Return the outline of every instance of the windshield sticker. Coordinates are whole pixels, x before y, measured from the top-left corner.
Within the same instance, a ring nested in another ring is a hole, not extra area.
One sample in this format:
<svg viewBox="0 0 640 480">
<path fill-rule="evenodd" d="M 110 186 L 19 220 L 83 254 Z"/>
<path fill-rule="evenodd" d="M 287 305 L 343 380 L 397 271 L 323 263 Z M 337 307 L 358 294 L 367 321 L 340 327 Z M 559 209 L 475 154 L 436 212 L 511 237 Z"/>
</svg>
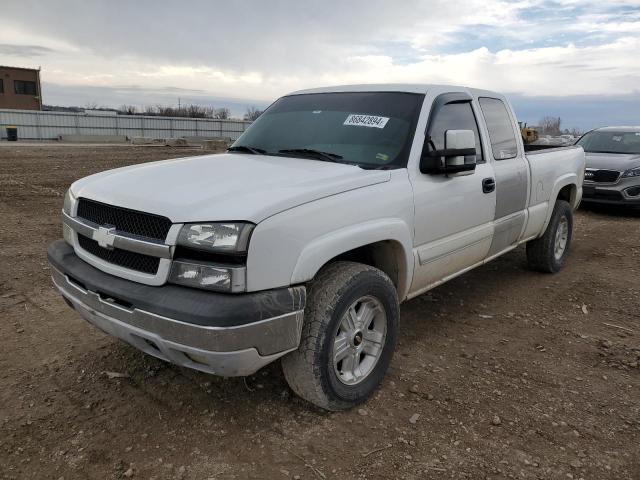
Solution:
<svg viewBox="0 0 640 480">
<path fill-rule="evenodd" d="M 388 117 L 375 116 L 371 115 L 349 114 L 343 124 L 347 126 L 359 126 L 383 129 L 389 120 Z"/>
<path fill-rule="evenodd" d="M 389 156 L 383 153 L 377 153 L 376 155 L 376 159 L 384 161 L 388 161 L 389 157 Z"/>
</svg>

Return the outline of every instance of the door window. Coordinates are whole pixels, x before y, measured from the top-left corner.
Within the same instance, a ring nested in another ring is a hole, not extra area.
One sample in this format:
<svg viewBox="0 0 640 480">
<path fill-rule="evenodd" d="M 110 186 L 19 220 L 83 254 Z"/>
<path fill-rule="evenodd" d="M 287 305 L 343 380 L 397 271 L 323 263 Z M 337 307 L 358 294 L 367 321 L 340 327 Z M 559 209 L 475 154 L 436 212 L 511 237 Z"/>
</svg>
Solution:
<svg viewBox="0 0 640 480">
<path fill-rule="evenodd" d="M 506 160 L 517 156 L 517 145 L 512 122 L 504 103 L 500 100 L 492 98 L 480 98 L 479 101 L 488 129 L 493 156 L 495 160 Z"/>
<path fill-rule="evenodd" d="M 437 150 L 441 150 L 445 148 L 445 132 L 448 130 L 473 130 L 476 143 L 476 163 L 483 163 L 482 147 L 476 119 L 470 102 L 462 102 L 460 103 L 450 103 L 443 106 L 437 111 L 434 117 L 430 119 L 427 135 L 427 141 L 431 142 L 431 148 Z"/>
</svg>

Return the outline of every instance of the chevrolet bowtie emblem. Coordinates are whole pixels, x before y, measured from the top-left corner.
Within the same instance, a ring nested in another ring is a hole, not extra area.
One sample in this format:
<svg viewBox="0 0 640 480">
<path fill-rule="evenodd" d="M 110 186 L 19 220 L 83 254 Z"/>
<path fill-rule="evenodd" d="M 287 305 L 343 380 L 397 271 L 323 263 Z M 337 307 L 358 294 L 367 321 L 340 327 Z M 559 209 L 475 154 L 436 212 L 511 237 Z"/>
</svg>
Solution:
<svg viewBox="0 0 640 480">
<path fill-rule="evenodd" d="M 101 227 L 94 231 L 92 236 L 93 240 L 97 241 L 99 246 L 106 249 L 113 249 L 115 239 L 115 235 L 116 227 Z"/>
</svg>

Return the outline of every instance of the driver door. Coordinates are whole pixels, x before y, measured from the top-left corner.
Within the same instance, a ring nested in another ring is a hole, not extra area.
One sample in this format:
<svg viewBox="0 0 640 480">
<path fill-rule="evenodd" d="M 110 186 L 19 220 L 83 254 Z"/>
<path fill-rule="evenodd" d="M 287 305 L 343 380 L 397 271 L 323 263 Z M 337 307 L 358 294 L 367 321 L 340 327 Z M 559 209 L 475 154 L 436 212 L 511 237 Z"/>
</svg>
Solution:
<svg viewBox="0 0 640 480">
<path fill-rule="evenodd" d="M 414 278 L 409 296 L 414 296 L 483 261 L 489 252 L 494 230 L 493 223 L 496 205 L 495 181 L 493 166 L 486 159 L 478 126 L 476 106 L 468 93 L 448 93 L 437 96 L 434 101 L 428 122 L 423 153 L 429 149 L 440 150 L 444 148 L 446 130 L 472 130 L 475 136 L 477 165 L 474 171 L 466 175 L 425 174 L 420 172 L 419 166 L 412 170 L 411 181 L 413 186 L 415 207 L 414 264 Z"/>
</svg>

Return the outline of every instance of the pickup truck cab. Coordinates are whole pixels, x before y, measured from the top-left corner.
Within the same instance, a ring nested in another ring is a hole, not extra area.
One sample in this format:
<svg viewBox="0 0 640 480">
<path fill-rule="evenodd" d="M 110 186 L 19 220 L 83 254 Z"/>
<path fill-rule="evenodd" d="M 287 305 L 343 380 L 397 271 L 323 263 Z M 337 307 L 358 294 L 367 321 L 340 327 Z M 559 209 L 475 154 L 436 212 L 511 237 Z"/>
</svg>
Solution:
<svg viewBox="0 0 640 480">
<path fill-rule="evenodd" d="M 298 395 L 327 410 L 347 409 L 365 400 L 377 387 L 389 366 L 396 344 L 401 303 L 525 243 L 530 267 L 543 272 L 557 272 L 566 260 L 572 235 L 572 213 L 581 200 L 585 163 L 582 147 L 568 147 L 526 154 L 510 103 L 498 93 L 461 87 L 429 85 L 361 85 L 299 91 L 278 99 L 224 154 L 160 161 L 103 172 L 76 181 L 66 194 L 62 214 L 64 240 L 53 242 L 48 251 L 53 281 L 67 302 L 90 323 L 151 355 L 187 367 L 223 376 L 249 375 L 280 357 L 286 380 Z"/>
</svg>

